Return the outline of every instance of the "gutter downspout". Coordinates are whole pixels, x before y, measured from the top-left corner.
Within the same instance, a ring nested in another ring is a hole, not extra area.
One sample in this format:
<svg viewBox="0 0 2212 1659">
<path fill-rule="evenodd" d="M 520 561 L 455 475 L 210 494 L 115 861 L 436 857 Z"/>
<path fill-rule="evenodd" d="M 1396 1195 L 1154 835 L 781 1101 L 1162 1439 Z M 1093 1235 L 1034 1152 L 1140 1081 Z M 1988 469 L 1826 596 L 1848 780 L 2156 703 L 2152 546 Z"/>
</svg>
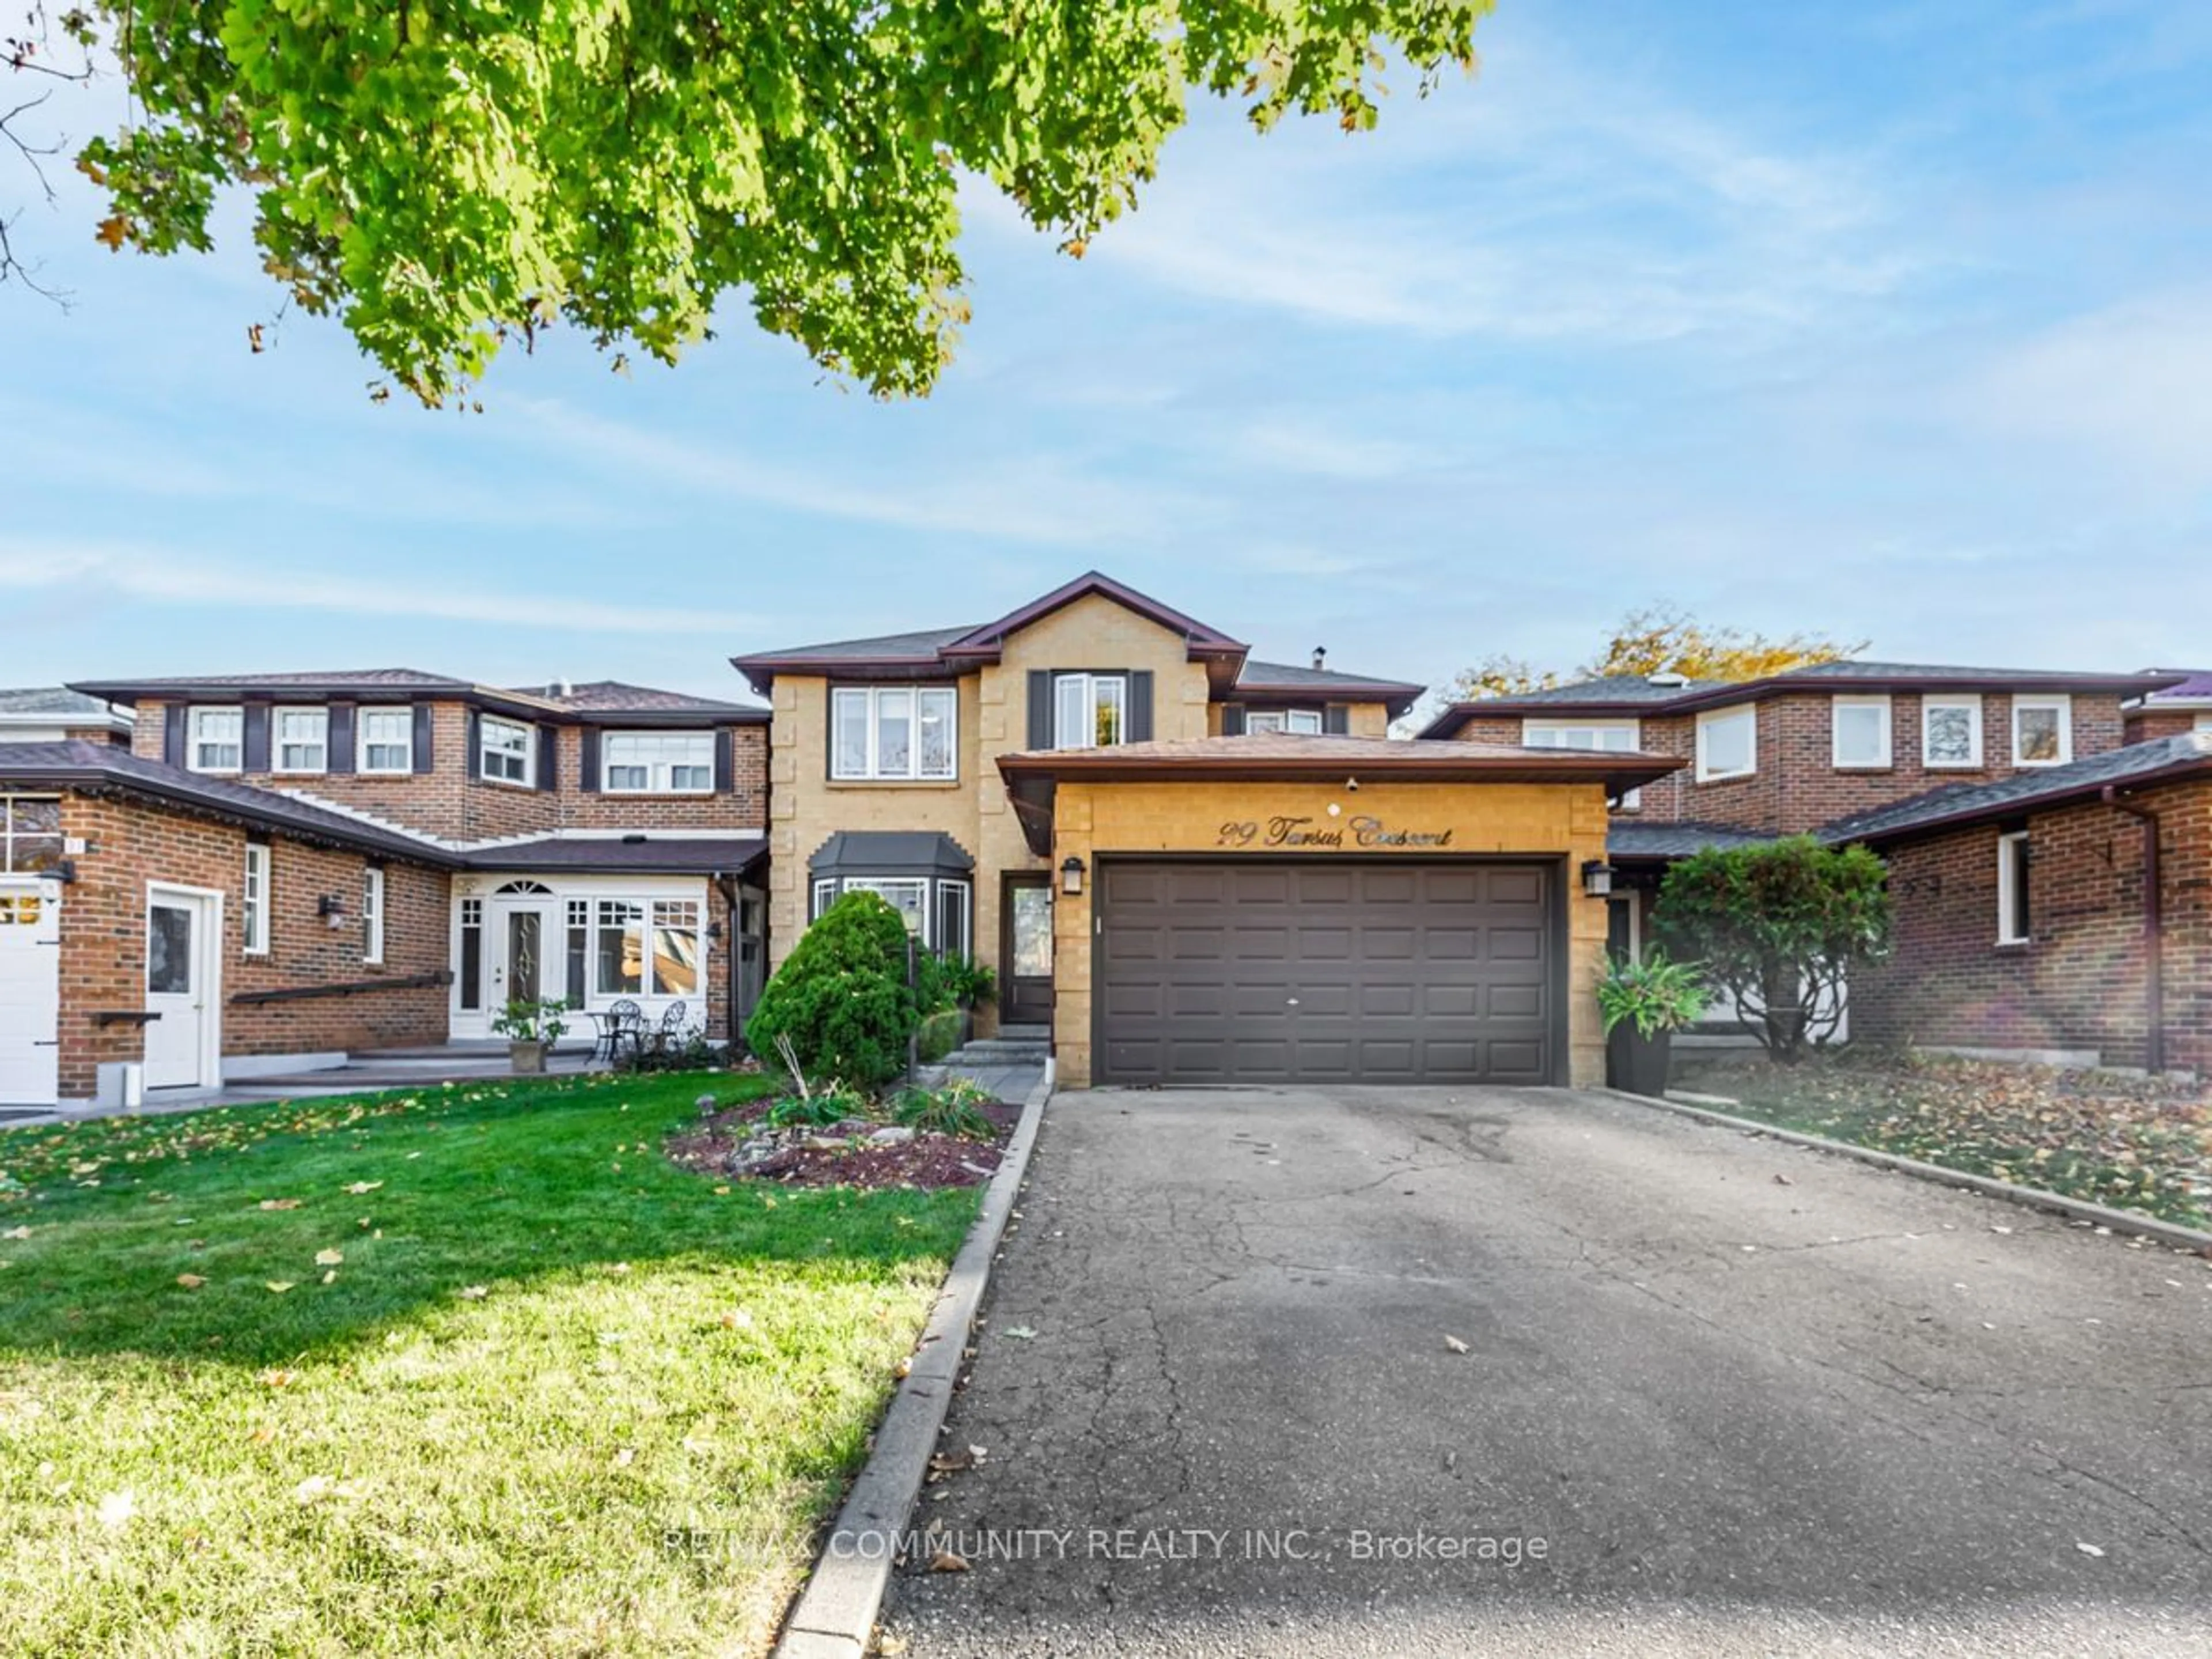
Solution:
<svg viewBox="0 0 2212 1659">
<path fill-rule="evenodd" d="M 2143 825 L 2143 933 L 2146 952 L 2146 1068 L 2154 1078 L 2166 1071 L 2166 1006 L 2163 964 L 2163 902 L 2160 813 L 2122 797 L 2114 786 L 2107 785 L 2100 793 L 2105 804 L 2138 819 Z"/>
</svg>

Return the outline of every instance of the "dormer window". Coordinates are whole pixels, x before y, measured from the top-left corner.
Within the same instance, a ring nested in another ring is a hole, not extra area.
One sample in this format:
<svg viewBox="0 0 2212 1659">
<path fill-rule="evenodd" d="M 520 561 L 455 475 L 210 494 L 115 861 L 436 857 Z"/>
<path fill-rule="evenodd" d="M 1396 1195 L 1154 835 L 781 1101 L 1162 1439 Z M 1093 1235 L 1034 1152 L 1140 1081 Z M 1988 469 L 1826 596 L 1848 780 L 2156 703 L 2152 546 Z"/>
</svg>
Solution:
<svg viewBox="0 0 2212 1659">
<path fill-rule="evenodd" d="M 1324 731 L 1324 715 L 1319 709 L 1250 709 L 1245 715 L 1246 733 L 1280 733 L 1319 735 Z"/>
<path fill-rule="evenodd" d="M 240 706 L 223 707 L 193 707 L 189 713 L 189 769 L 204 773 L 236 773 L 243 769 L 244 711 Z"/>
</svg>

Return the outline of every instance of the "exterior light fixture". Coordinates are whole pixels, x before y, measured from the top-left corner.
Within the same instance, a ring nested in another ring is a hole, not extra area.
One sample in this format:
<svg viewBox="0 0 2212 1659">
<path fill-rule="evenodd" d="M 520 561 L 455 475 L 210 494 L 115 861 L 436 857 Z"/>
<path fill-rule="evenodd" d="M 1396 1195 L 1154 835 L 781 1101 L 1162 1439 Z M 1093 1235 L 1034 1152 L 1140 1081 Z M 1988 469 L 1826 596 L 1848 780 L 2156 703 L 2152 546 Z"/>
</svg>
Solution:
<svg viewBox="0 0 2212 1659">
<path fill-rule="evenodd" d="M 1063 861 L 1060 868 L 1063 893 L 1072 896 L 1080 896 L 1084 890 L 1084 881 L 1086 867 L 1083 859 L 1072 854 Z"/>
<path fill-rule="evenodd" d="M 317 915 L 325 920 L 329 927 L 334 930 L 340 928 L 345 924 L 342 899 L 334 895 L 325 895 L 319 897 L 317 902 Z"/>
<path fill-rule="evenodd" d="M 1614 869 L 1601 859 L 1594 859 L 1584 862 L 1580 868 L 1585 896 L 1595 898 L 1609 896 L 1613 890 L 1615 874 Z"/>
</svg>

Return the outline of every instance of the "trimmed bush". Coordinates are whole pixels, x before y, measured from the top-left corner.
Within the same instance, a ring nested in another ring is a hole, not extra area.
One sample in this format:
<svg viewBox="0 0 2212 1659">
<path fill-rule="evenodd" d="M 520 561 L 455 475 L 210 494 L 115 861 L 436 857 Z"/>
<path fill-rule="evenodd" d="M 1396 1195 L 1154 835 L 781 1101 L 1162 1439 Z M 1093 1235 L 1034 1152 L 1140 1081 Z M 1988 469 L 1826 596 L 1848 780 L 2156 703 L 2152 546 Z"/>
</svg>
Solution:
<svg viewBox="0 0 2212 1659">
<path fill-rule="evenodd" d="M 789 1037 L 800 1066 L 811 1080 L 836 1079 L 858 1089 L 873 1091 L 899 1074 L 906 1064 L 907 1043 L 920 1018 L 915 994 L 906 982 L 908 937 L 902 919 L 890 905 L 873 893 L 848 892 L 808 928 L 763 992 L 745 1030 L 753 1053 L 770 1059 L 777 1054 L 777 1038 Z"/>
<path fill-rule="evenodd" d="M 933 1064 L 941 1060 L 960 1044 L 967 1018 L 966 1010 L 951 1006 L 927 1014 L 921 1019 L 917 1039 L 919 1057 L 923 1063 Z"/>
</svg>

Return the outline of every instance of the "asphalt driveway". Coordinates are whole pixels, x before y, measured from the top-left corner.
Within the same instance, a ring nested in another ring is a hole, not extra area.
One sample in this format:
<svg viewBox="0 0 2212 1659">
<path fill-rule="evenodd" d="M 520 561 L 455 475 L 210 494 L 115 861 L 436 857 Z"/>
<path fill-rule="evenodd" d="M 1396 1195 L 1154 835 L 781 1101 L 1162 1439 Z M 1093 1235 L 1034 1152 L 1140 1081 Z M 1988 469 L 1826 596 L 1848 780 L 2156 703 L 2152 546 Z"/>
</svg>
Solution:
<svg viewBox="0 0 2212 1659">
<path fill-rule="evenodd" d="M 1093 1091 L 1054 1100 L 946 1443 L 984 1456 L 927 1491 L 915 1521 L 942 1534 L 896 1577 L 884 1628 L 909 1654 L 1913 1653 L 2212 1653 L 2212 1263 L 1869 1168 L 1567 1091 Z M 928 1571 L 941 1548 L 969 1569 Z"/>
</svg>

